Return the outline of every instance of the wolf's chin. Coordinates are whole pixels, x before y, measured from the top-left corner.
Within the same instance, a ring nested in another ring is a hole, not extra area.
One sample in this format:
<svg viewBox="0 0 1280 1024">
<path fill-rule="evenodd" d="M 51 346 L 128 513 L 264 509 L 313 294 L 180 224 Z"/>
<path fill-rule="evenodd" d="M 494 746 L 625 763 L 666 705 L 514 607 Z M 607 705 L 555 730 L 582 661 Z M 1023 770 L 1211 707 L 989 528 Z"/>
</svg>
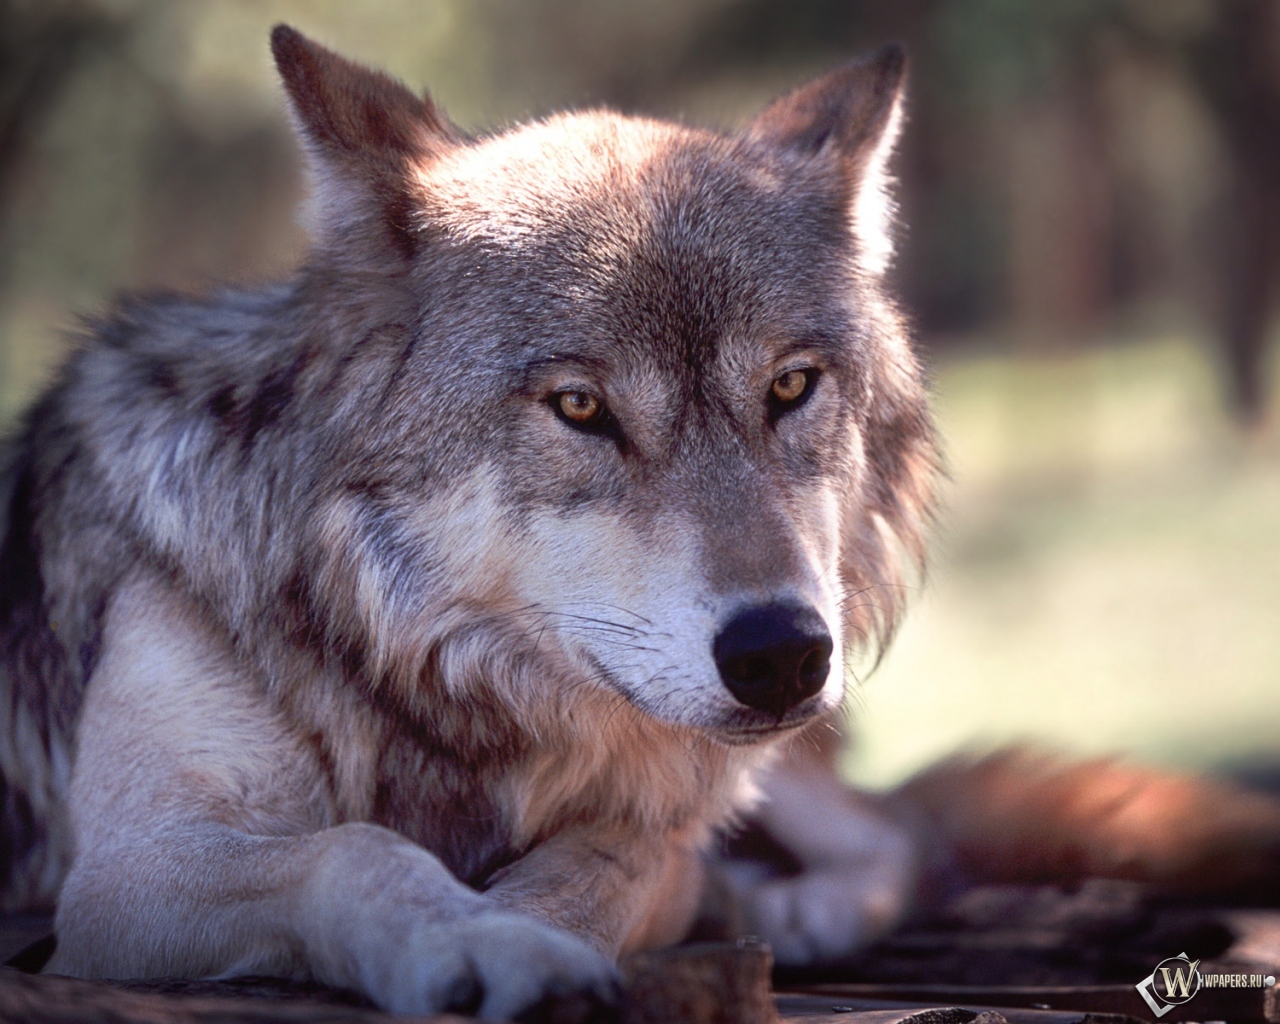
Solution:
<svg viewBox="0 0 1280 1024">
<path fill-rule="evenodd" d="M 712 719 L 696 718 L 680 721 L 666 719 L 670 724 L 696 729 L 712 741 L 725 746 L 740 747 L 765 744 L 783 737 L 810 724 L 831 708 L 818 697 L 792 709 L 779 719 L 747 708 L 737 709 Z"/>
<path fill-rule="evenodd" d="M 781 737 L 811 722 L 827 709 L 817 697 L 811 706 L 797 706 L 780 720 L 745 707 L 720 714 L 676 713 L 657 707 L 642 697 L 632 693 L 606 673 L 601 673 L 593 680 L 597 685 L 604 681 L 612 692 L 625 701 L 630 707 L 661 727 L 690 734 L 698 734 L 722 746 L 737 747 L 756 745 Z"/>
</svg>

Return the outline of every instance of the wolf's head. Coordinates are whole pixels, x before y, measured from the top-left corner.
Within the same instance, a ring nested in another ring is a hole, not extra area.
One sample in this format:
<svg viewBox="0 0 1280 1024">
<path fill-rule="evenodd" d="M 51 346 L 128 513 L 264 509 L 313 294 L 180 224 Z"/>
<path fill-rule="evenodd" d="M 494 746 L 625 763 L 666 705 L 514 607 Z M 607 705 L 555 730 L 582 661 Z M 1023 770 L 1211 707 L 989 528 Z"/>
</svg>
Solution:
<svg viewBox="0 0 1280 1024">
<path fill-rule="evenodd" d="M 560 115 L 477 139 L 466 138 L 425 98 L 279 27 L 272 44 L 317 181 L 311 217 L 318 244 L 305 278 L 354 364 L 390 333 L 397 341 L 382 384 L 336 410 L 328 502 L 318 517 L 327 601 L 346 593 L 354 630 L 375 671 L 402 675 L 402 686 L 466 686 L 467 673 L 505 674 L 510 699 L 607 692 L 660 720 L 701 730 L 726 743 L 748 743 L 807 721 L 841 700 L 846 655 L 885 638 L 899 605 L 905 568 L 919 560 L 935 455 L 919 370 L 881 280 L 889 254 L 885 166 L 900 120 L 904 56 L 895 47 L 839 69 L 780 99 L 732 136 L 603 111 Z"/>
</svg>

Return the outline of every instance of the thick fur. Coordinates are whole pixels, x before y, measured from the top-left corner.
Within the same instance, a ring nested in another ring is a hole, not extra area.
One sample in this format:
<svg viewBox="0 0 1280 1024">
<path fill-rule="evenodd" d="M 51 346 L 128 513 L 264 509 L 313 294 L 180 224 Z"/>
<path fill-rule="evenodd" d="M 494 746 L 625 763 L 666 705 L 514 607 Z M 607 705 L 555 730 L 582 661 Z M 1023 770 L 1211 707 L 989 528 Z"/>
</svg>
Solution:
<svg viewBox="0 0 1280 1024">
<path fill-rule="evenodd" d="M 678 938 L 691 921 L 707 839 L 755 798 L 757 772 L 781 742 L 838 708 L 847 659 L 891 630 L 905 579 L 921 556 L 936 454 L 919 370 L 881 276 L 889 252 L 884 168 L 900 120 L 903 56 L 892 47 L 782 98 L 735 136 L 593 110 L 467 140 L 427 100 L 280 27 L 272 45 L 315 176 L 312 256 L 292 282 L 262 290 L 126 301 L 92 327 L 5 457 L 0 604 L 6 906 L 58 902 L 56 971 L 87 976 L 277 972 L 353 986 L 398 1012 L 466 1008 L 502 1018 L 563 987 L 607 990 L 619 951 Z M 803 601 L 819 611 L 837 646 L 824 688 L 779 719 L 738 703 L 719 680 L 710 642 L 741 607 L 768 600 Z M 859 927 L 813 941 L 786 888 L 756 901 L 754 912 L 803 958 L 852 942 Z M 597 394 L 610 413 L 592 434 L 556 417 L 557 393 Z M 814 375 L 804 403 L 781 412 L 770 405 L 771 382 L 796 367 Z"/>
</svg>

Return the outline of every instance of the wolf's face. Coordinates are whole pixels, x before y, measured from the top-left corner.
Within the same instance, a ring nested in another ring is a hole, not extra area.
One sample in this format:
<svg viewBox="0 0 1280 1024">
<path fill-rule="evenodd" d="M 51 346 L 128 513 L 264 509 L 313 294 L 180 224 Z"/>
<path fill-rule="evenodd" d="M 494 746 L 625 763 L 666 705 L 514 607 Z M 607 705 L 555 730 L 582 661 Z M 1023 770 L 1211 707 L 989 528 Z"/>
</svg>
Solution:
<svg viewBox="0 0 1280 1024">
<path fill-rule="evenodd" d="M 898 111 L 901 57 L 890 50 L 875 63 L 851 66 L 771 106 L 740 136 L 726 136 L 602 112 L 560 116 L 475 142 L 461 141 L 430 107 L 413 111 L 396 161 L 387 159 L 388 100 L 373 139 L 369 121 L 335 151 L 333 111 L 316 127 L 314 82 L 294 102 L 323 172 L 318 222 L 333 252 L 385 250 L 406 295 L 405 348 L 376 410 L 378 452 L 350 450 L 333 529 L 362 562 L 362 600 L 372 629 L 401 635 L 485 634 L 523 663 L 540 665 L 541 686 L 604 691 L 659 719 L 740 744 L 804 723 L 841 700 L 846 654 L 888 624 L 898 597 L 897 546 L 913 551 L 933 452 L 916 367 L 879 284 L 884 244 L 879 181 Z M 351 154 L 371 149 L 394 168 L 350 171 Z"/>
</svg>

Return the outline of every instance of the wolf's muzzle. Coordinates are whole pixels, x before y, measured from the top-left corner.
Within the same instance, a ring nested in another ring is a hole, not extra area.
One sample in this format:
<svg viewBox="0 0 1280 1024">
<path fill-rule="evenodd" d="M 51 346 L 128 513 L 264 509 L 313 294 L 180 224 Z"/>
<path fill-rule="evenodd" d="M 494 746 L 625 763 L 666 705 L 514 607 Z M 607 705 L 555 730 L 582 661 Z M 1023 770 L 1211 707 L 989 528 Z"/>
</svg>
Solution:
<svg viewBox="0 0 1280 1024">
<path fill-rule="evenodd" d="M 821 690 L 829 673 L 833 642 L 821 616 L 809 606 L 773 603 L 749 608 L 729 621 L 713 641 L 713 654 L 723 682 L 738 701 L 747 706 L 781 718 L 790 709 Z"/>
</svg>

